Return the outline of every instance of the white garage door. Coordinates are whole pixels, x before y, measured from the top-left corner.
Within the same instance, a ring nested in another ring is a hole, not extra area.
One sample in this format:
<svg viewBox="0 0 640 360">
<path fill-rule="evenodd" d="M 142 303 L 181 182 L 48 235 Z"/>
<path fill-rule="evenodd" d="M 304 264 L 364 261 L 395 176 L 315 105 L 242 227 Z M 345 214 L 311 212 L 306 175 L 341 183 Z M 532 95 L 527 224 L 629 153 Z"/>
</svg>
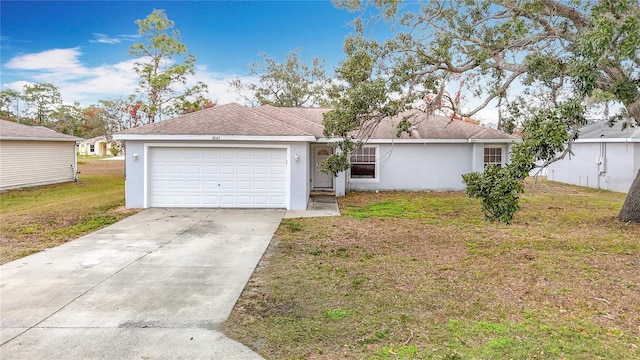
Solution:
<svg viewBox="0 0 640 360">
<path fill-rule="evenodd" d="M 226 207 L 249 208 L 284 208 L 286 196 L 286 149 L 244 148 L 150 148 L 150 181 L 149 198 L 151 207 Z"/>
</svg>

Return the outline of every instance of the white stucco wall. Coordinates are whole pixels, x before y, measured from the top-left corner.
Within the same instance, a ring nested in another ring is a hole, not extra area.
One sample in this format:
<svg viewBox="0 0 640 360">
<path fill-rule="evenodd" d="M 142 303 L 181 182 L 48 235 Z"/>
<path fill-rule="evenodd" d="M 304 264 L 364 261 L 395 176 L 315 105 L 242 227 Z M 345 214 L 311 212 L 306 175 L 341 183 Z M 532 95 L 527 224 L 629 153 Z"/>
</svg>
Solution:
<svg viewBox="0 0 640 360">
<path fill-rule="evenodd" d="M 334 180 L 335 191 L 335 195 L 338 197 L 342 197 L 346 195 L 346 172 L 341 172 L 339 173 L 338 173 Z"/>
<path fill-rule="evenodd" d="M 640 143 L 635 143 L 634 146 L 634 158 L 633 167 L 636 171 L 636 173 L 632 176 L 636 176 L 638 175 L 638 171 L 640 171 Z"/>
<path fill-rule="evenodd" d="M 620 192 L 627 192 L 640 168 L 640 143 L 612 142 L 607 143 L 591 142 L 573 143 L 572 149 L 575 155 L 564 159 L 550 165 L 547 172 L 547 176 L 549 180 L 570 184 Z"/>
<path fill-rule="evenodd" d="M 276 147 L 288 150 L 288 169 L 289 173 L 288 196 L 288 209 L 297 210 L 302 210 L 306 209 L 310 188 L 308 181 L 309 164 L 308 153 L 308 143 L 304 142 L 285 143 L 279 142 L 254 142 L 248 143 L 225 141 L 220 141 L 215 143 L 194 141 L 188 142 L 144 141 L 134 141 L 128 140 L 125 147 L 126 171 L 125 187 L 126 191 L 126 208 L 146 208 L 145 199 L 145 167 L 148 166 L 146 156 L 150 148 L 157 146 L 173 146 L 178 147 L 182 146 L 223 147 Z M 294 159 L 297 153 L 299 160 Z M 138 156 L 134 160 L 134 154 Z"/>
<path fill-rule="evenodd" d="M 377 180 L 370 180 L 350 179 L 349 174 L 346 174 L 346 190 L 464 190 L 461 175 L 474 170 L 481 170 L 483 161 L 482 144 L 461 143 L 455 144 L 435 144 L 431 143 L 421 144 L 378 144 L 370 143 L 366 146 L 378 146 L 378 156 L 379 174 Z"/>
<path fill-rule="evenodd" d="M 311 186 L 308 180 L 310 178 L 309 171 L 310 166 L 309 165 L 309 144 L 305 142 L 289 143 L 289 158 L 290 182 L 289 186 L 290 202 L 289 209 L 294 210 L 306 210 Z M 295 159 L 296 153 L 298 156 L 298 160 Z"/>
<path fill-rule="evenodd" d="M 125 206 L 128 208 L 144 208 L 144 169 L 145 158 L 144 149 L 144 143 L 141 142 L 127 141 L 125 147 Z"/>
</svg>

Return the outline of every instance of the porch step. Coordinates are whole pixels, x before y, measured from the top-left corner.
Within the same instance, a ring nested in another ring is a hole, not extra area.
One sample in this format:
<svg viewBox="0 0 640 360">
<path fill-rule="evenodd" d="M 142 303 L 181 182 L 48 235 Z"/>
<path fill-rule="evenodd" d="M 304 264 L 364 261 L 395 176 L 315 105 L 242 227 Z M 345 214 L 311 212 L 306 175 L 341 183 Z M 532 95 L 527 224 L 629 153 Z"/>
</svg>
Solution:
<svg viewBox="0 0 640 360">
<path fill-rule="evenodd" d="M 338 209 L 337 198 L 332 194 L 327 193 L 317 194 L 312 193 L 309 198 L 307 210 L 330 210 L 334 211 Z"/>
<path fill-rule="evenodd" d="M 313 192 L 309 198 L 308 205 L 306 210 L 290 210 L 285 213 L 284 218 L 320 217 L 327 216 L 339 216 L 340 212 L 336 197 L 331 193 L 323 192 L 319 194 Z"/>
<path fill-rule="evenodd" d="M 311 194 L 309 198 L 309 203 L 322 203 L 333 204 L 337 204 L 337 200 L 334 194 L 332 193 L 330 194 L 326 193 L 324 194 Z"/>
</svg>

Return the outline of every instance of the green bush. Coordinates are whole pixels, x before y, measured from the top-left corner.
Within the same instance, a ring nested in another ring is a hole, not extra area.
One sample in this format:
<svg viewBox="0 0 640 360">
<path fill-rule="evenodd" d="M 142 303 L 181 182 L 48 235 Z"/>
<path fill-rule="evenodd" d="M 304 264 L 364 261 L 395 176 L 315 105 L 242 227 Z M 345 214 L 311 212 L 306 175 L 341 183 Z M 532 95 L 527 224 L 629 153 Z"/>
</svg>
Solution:
<svg viewBox="0 0 640 360">
<path fill-rule="evenodd" d="M 488 165 L 485 169 L 483 173 L 475 172 L 471 172 L 463 175 L 463 181 L 466 186 L 466 192 L 472 198 L 476 198 L 481 199 L 483 211 L 485 219 L 492 221 L 500 221 L 507 224 L 510 224 L 516 211 L 520 208 L 518 202 L 520 193 L 524 191 L 523 180 L 513 175 L 509 167 L 501 167 L 497 165 Z"/>
</svg>

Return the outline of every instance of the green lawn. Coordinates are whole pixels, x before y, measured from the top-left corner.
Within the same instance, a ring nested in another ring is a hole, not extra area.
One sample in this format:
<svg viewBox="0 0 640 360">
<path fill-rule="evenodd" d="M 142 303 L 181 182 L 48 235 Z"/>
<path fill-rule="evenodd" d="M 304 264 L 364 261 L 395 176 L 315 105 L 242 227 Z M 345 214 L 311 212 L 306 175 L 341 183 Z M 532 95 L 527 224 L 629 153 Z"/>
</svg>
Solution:
<svg viewBox="0 0 640 360">
<path fill-rule="evenodd" d="M 619 223 L 615 218 L 624 198 L 622 194 L 542 182 L 533 190 L 530 183 L 522 202 L 522 208 L 511 226 L 483 221 L 479 204 L 458 192 L 416 193 L 351 193 L 340 201 L 342 217 L 285 220 L 225 325 L 225 333 L 253 348 L 269 359 L 640 359 L 640 225 Z"/>
<path fill-rule="evenodd" d="M 88 160 L 80 164 L 80 181 L 8 191 L 0 194 L 0 262 L 4 263 L 60 244 L 113 223 L 138 211 L 124 209 L 124 182 L 122 161 L 110 161 Z"/>
</svg>

